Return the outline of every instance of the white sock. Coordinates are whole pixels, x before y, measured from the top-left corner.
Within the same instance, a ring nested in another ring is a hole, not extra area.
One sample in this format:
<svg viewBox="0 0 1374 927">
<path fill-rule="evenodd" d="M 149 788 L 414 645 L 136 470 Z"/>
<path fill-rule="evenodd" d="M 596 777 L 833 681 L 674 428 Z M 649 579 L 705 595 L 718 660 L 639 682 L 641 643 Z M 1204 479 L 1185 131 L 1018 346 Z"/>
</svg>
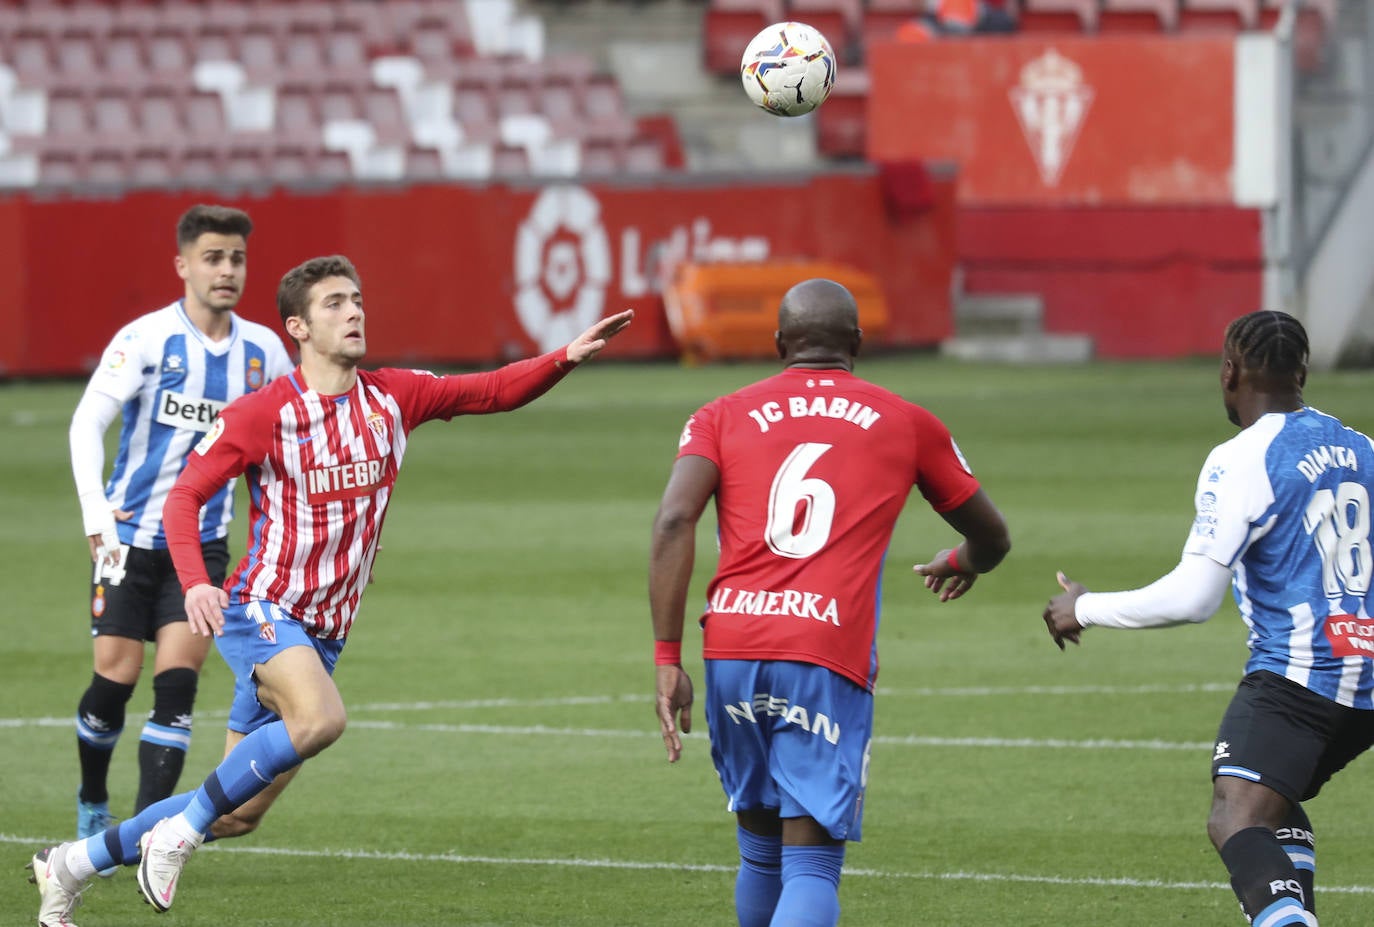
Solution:
<svg viewBox="0 0 1374 927">
<path fill-rule="evenodd" d="M 55 853 L 66 853 L 62 861 L 64 865 L 59 867 L 59 872 L 63 867 L 77 883 L 82 882 L 96 875 L 96 870 L 90 859 L 88 845 L 88 840 L 103 839 L 102 835 L 62 845 L 51 851 Z"/>
<path fill-rule="evenodd" d="M 166 820 L 166 825 L 170 833 L 197 848 L 204 840 L 204 834 L 195 830 L 182 812 Z"/>
</svg>

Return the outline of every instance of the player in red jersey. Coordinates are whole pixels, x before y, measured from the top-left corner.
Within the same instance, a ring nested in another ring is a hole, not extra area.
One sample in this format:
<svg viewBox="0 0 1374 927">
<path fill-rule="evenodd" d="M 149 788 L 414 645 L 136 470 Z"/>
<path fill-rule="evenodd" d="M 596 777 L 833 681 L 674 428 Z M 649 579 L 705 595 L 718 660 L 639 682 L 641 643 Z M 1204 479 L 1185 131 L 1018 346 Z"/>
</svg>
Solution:
<svg viewBox="0 0 1374 927">
<path fill-rule="evenodd" d="M 227 407 L 190 457 L 165 506 L 164 523 L 193 633 L 212 635 L 236 679 L 227 756 L 196 792 L 172 797 L 93 838 L 40 851 L 32 863 L 43 899 L 40 926 L 65 925 L 85 883 L 96 870 L 140 860 L 137 881 L 146 900 L 161 912 L 170 908 L 184 863 L 207 836 L 234 836 L 252 830 L 303 760 L 325 749 L 343 734 L 346 711 L 331 676 L 372 569 L 386 508 L 412 429 L 428 420 L 513 410 L 541 396 L 580 363 L 594 357 L 634 316 L 630 310 L 602 319 L 564 348 L 490 372 L 446 377 L 412 369 L 359 370 L 366 348 L 360 277 L 346 257 L 313 258 L 285 274 L 278 289 L 278 307 L 287 331 L 300 347 L 301 366 L 265 389 Z M 251 498 L 248 552 L 223 589 L 211 583 L 200 551 L 199 510 L 213 493 L 238 474 L 245 476 Z"/>
<path fill-rule="evenodd" d="M 852 373 L 861 340 L 856 304 L 845 287 L 814 278 L 794 286 L 782 299 L 776 342 L 784 371 L 705 405 L 688 420 L 654 525 L 650 563 L 650 598 L 657 670 L 656 707 L 669 761 L 681 756 L 680 732 L 691 731 L 692 684 L 680 662 L 685 604 L 694 561 L 696 525 L 711 497 L 715 498 L 721 552 L 702 619 L 712 759 L 737 819 L 741 862 L 734 895 L 740 926 L 836 924 L 839 914 L 838 887 L 846 840 L 859 840 L 870 737 L 882 566 L 897 518 L 913 485 L 965 540 L 914 569 L 943 601 L 959 597 L 1006 556 L 1010 543 L 1005 521 L 972 475 L 945 426 L 931 413 Z"/>
</svg>

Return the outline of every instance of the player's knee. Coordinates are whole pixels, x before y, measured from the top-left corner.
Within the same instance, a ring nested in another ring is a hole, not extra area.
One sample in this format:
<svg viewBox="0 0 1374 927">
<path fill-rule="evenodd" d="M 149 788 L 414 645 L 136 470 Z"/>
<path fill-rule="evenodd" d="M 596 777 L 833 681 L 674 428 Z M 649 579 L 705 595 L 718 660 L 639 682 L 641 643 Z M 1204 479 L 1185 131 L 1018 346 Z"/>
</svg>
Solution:
<svg viewBox="0 0 1374 927">
<path fill-rule="evenodd" d="M 189 717 L 192 712 L 196 696 L 199 676 L 195 670 L 183 666 L 165 670 L 157 674 L 153 679 L 154 697 L 154 716 L 160 723 L 172 724 L 184 717 L 187 722 L 182 726 L 189 726 Z"/>
<path fill-rule="evenodd" d="M 307 758 L 315 755 L 337 741 L 342 735 L 346 727 L 346 715 L 341 711 L 314 714 L 293 724 L 287 723 L 293 747 L 302 758 Z"/>
</svg>

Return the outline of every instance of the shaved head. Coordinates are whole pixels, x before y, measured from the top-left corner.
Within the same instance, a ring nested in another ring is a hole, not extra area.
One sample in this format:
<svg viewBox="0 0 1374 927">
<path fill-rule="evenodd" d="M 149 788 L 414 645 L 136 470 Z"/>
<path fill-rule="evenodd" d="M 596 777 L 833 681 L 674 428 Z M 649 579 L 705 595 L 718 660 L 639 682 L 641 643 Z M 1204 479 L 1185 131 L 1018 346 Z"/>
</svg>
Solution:
<svg viewBox="0 0 1374 927">
<path fill-rule="evenodd" d="M 776 340 L 780 355 L 787 364 L 808 364 L 851 367 L 853 359 L 857 354 L 862 334 L 858 326 L 858 308 L 853 296 L 845 287 L 831 280 L 814 278 L 799 283 L 787 291 L 780 304 Z"/>
</svg>

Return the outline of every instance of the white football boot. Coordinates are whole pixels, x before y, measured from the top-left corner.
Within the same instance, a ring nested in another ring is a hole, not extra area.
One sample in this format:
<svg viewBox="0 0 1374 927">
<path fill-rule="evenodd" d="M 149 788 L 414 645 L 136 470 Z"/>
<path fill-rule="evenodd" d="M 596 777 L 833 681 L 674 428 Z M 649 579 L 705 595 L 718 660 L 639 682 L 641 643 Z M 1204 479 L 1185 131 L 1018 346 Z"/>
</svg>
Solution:
<svg viewBox="0 0 1374 927">
<path fill-rule="evenodd" d="M 173 902 L 179 878 L 185 865 L 200 842 L 185 839 L 173 832 L 173 828 L 169 826 L 171 819 L 163 819 L 141 837 L 140 843 L 142 856 L 137 872 L 137 878 L 140 890 L 146 901 L 160 913 L 169 910 Z"/>
<path fill-rule="evenodd" d="M 73 910 L 80 902 L 82 893 L 89 884 L 90 880 L 79 880 L 71 875 L 65 864 L 66 851 L 68 844 L 42 849 L 34 855 L 28 867 L 32 872 L 28 880 L 36 885 L 40 894 L 41 903 L 37 921 L 39 927 L 77 927 L 70 918 Z"/>
</svg>

